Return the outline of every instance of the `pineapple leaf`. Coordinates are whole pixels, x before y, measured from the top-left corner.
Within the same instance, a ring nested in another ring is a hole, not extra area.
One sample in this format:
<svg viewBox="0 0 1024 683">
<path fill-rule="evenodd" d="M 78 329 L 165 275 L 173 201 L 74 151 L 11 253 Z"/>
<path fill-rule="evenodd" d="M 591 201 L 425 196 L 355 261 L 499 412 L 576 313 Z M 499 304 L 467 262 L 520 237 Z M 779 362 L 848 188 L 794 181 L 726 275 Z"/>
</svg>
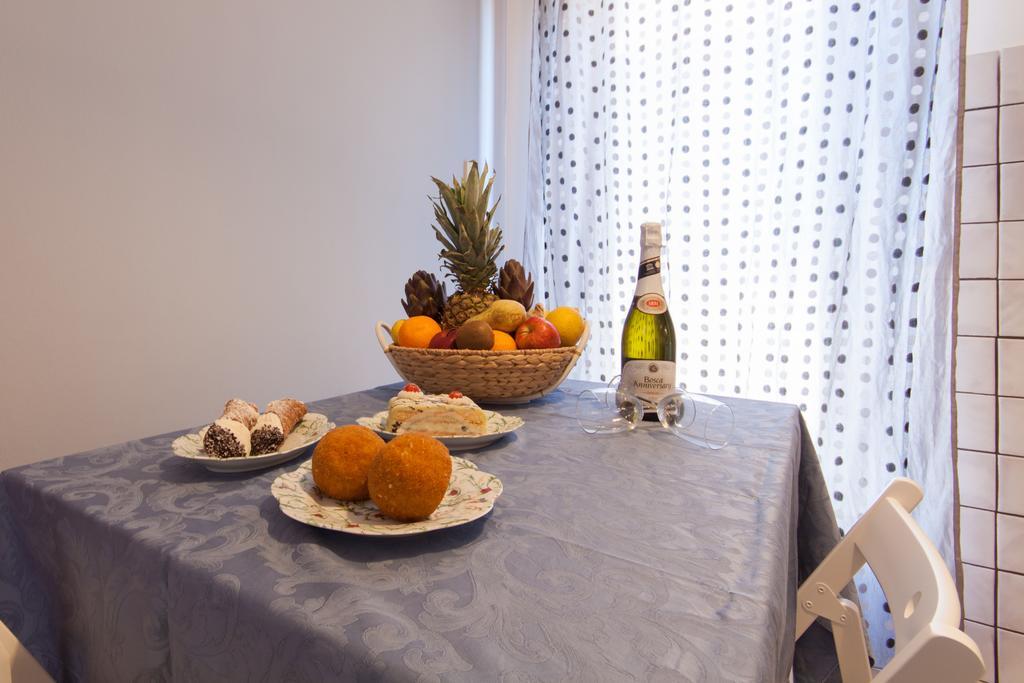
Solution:
<svg viewBox="0 0 1024 683">
<path fill-rule="evenodd" d="M 492 223 L 498 202 L 488 207 L 495 177 L 490 177 L 489 168 L 486 164 L 481 172 L 478 163 L 472 162 L 461 181 L 453 177 L 450 186 L 434 176 L 432 180 L 438 189 L 439 196 L 431 200 L 436 223 L 433 227 L 436 238 L 442 247 L 439 255 L 443 262 L 442 268 L 463 292 L 480 292 L 489 290 L 494 284 L 497 273 L 496 258 L 504 249 L 501 229 Z"/>
<path fill-rule="evenodd" d="M 493 176 L 487 183 L 481 195 L 480 203 L 482 207 L 486 210 L 489 200 L 490 195 L 494 180 Z M 497 200 L 494 205 L 497 206 Z"/>
</svg>

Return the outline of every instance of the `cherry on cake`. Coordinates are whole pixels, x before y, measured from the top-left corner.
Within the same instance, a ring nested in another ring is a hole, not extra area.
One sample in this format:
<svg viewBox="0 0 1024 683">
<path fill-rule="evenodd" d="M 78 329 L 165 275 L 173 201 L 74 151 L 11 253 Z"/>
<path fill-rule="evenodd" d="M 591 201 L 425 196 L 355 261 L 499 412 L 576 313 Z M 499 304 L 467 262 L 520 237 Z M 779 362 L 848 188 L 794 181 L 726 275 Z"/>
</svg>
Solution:
<svg viewBox="0 0 1024 683">
<path fill-rule="evenodd" d="M 487 433 L 487 418 L 484 412 L 474 401 L 456 391 L 449 394 L 424 394 L 416 384 L 409 384 L 390 400 L 386 424 L 388 430 L 397 434 L 410 433 L 418 433 L 439 436 L 481 435 Z"/>
</svg>

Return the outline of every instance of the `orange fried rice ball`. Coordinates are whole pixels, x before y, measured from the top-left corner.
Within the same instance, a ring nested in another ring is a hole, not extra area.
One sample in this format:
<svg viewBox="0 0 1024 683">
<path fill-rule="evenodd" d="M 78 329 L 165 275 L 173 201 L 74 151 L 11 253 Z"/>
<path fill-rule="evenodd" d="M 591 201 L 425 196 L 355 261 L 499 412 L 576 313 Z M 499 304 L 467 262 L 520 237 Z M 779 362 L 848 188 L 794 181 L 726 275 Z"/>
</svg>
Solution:
<svg viewBox="0 0 1024 683">
<path fill-rule="evenodd" d="M 403 522 L 426 519 L 437 509 L 447 492 L 452 470 L 452 461 L 447 447 L 435 438 L 421 434 L 410 433 L 400 435 L 388 442 L 371 463 L 367 478 L 370 497 L 384 515 Z"/>
<path fill-rule="evenodd" d="M 316 446 L 312 458 L 312 472 L 315 484 L 325 496 L 345 501 L 362 501 L 368 499 L 367 472 L 371 463 L 385 445 L 383 439 L 370 429 L 357 425 L 347 425 L 330 430 Z"/>
</svg>

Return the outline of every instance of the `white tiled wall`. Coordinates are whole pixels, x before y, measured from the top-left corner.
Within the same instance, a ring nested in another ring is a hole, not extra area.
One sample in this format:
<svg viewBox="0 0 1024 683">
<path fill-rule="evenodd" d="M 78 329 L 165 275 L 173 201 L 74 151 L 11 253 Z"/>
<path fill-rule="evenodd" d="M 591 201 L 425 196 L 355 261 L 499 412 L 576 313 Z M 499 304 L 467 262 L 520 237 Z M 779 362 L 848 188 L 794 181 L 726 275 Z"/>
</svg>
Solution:
<svg viewBox="0 0 1024 683">
<path fill-rule="evenodd" d="M 996 510 L 996 504 L 996 458 L 995 454 L 966 450 L 958 450 L 958 470 L 960 486 L 960 501 L 962 505 L 987 510 Z"/>
<path fill-rule="evenodd" d="M 964 606 L 967 633 L 980 645 L 988 667 L 984 680 L 993 683 L 1024 683 L 1024 47 L 968 56 L 966 78 L 960 255 L 957 360 L 958 458 L 962 558 L 964 562 Z"/>
<path fill-rule="evenodd" d="M 998 242 L 998 276 L 1002 278 L 1024 278 L 1024 221 L 1011 221 L 999 223 Z"/>
<path fill-rule="evenodd" d="M 962 177 L 962 192 L 963 204 L 961 212 L 961 220 L 966 223 L 990 222 L 998 220 L 999 213 L 998 198 L 999 191 L 998 170 L 998 165 L 964 167 Z"/>
<path fill-rule="evenodd" d="M 981 567 L 995 568 L 995 512 L 973 508 L 963 507 L 961 511 L 960 521 L 962 558 L 964 562 Z"/>
<path fill-rule="evenodd" d="M 998 629 L 997 652 L 999 683 L 1019 683 L 1023 680 L 1022 673 L 1024 669 L 1024 634 L 1000 628 Z"/>
<path fill-rule="evenodd" d="M 968 564 L 964 564 L 964 583 L 965 587 L 963 608 L 965 618 L 986 624 L 995 624 L 995 606 L 992 601 L 995 593 L 995 570 Z"/>
<path fill-rule="evenodd" d="M 964 122 L 963 163 L 965 167 L 971 166 L 990 165 L 997 163 L 997 134 L 999 130 L 999 123 L 998 110 L 994 108 L 969 111 L 965 113 Z M 1017 108 L 1024 109 L 1024 106 L 1018 105 Z"/>
<path fill-rule="evenodd" d="M 999 455 L 998 460 L 998 510 L 1005 513 L 1019 515 L 1024 515 L 1024 463 L 1024 458 L 1008 455 Z"/>
<path fill-rule="evenodd" d="M 960 241 L 961 248 L 960 259 L 960 272 L 962 278 L 996 278 L 999 260 L 998 246 L 999 242 L 999 227 L 997 223 L 972 223 L 962 225 Z M 1024 230 L 1020 237 L 1024 242 Z M 1007 222 L 1007 226 L 1016 225 Z"/>
<path fill-rule="evenodd" d="M 986 336 L 976 337 L 961 336 L 957 346 L 958 391 L 991 395 L 996 393 L 996 370 L 995 366 L 996 350 L 995 338 Z"/>
<path fill-rule="evenodd" d="M 957 392 L 958 432 L 958 447 L 964 449 L 991 452 L 995 450 L 996 440 L 996 400 L 994 396 L 969 393 Z M 957 373 L 960 374 L 960 366 Z"/>
<path fill-rule="evenodd" d="M 994 652 L 995 634 L 995 630 L 993 626 L 987 625 L 969 620 L 965 622 L 965 631 L 978 645 L 986 664 L 986 673 L 982 680 L 989 682 L 995 681 L 995 656 Z"/>
<path fill-rule="evenodd" d="M 1024 574 L 1024 517 L 1007 514 L 998 514 L 997 519 L 997 547 L 996 551 L 999 558 L 1000 567 L 1005 570 Z"/>
<path fill-rule="evenodd" d="M 1015 221 L 1024 220 L 1024 196 L 1022 192 L 1024 188 L 1024 161 L 1015 163 L 999 163 L 999 219 L 1005 221 Z M 982 187 L 987 187 L 986 183 L 990 182 L 992 179 L 988 174 L 979 172 L 980 178 L 979 182 Z M 981 208 L 986 211 L 990 208 L 986 205 Z M 975 167 L 979 169 L 988 169 L 992 167 Z"/>
</svg>

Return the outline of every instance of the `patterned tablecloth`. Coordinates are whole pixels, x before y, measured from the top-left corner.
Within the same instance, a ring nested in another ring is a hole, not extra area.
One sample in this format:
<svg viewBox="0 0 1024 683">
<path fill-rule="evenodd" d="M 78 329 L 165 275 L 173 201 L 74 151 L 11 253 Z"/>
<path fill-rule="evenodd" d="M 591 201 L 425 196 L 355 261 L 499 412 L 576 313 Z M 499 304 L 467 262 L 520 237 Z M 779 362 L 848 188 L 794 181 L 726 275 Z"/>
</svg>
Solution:
<svg viewBox="0 0 1024 683">
<path fill-rule="evenodd" d="M 468 457 L 503 480 L 504 493 L 491 514 L 468 525 L 419 536 L 391 539 L 359 537 L 309 527 L 283 516 L 270 492 L 270 482 L 302 461 L 255 473 L 217 475 L 171 454 L 169 445 L 178 432 L 8 470 L 0 475 L 0 617 L 58 680 L 295 681 L 358 680 L 421 681 L 783 680 L 791 666 L 797 560 L 813 566 L 838 537 L 819 467 L 795 406 L 732 399 L 738 427 L 729 447 L 717 452 L 699 449 L 650 424 L 628 434 L 591 438 L 577 428 L 574 417 L 576 382 L 559 391 L 526 407 L 502 409 L 527 420 L 519 433 Z M 341 425 L 380 410 L 395 389 L 380 388 L 311 404 Z"/>
</svg>

